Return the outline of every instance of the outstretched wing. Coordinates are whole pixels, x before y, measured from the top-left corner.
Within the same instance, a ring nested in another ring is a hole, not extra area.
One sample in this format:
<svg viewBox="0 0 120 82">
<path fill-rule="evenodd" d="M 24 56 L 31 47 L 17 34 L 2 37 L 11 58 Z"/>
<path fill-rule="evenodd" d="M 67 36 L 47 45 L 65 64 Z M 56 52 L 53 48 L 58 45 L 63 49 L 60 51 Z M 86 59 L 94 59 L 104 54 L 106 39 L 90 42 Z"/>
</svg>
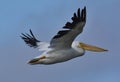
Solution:
<svg viewBox="0 0 120 82">
<path fill-rule="evenodd" d="M 85 26 L 86 20 L 86 7 L 83 7 L 85 8 L 80 11 L 80 7 L 77 12 L 76 14 L 75 12 L 72 18 L 71 17 L 72 21 L 73 22 L 67 22 L 63 28 L 65 30 L 61 30 L 56 34 L 58 35 L 55 35 L 52 39 L 50 43 L 50 47 L 55 48 L 67 48 L 71 47 L 71 45 L 75 38 L 83 31 L 83 27 Z"/>
<path fill-rule="evenodd" d="M 23 34 L 22 32 L 22 36 L 20 36 L 24 41 L 24 42 L 30 46 L 31 47 L 38 48 L 40 50 L 38 51 L 43 51 L 48 49 L 50 45 L 51 44 L 47 42 L 43 42 L 36 39 L 31 30 L 30 28 L 30 34 L 27 33 Z"/>
<path fill-rule="evenodd" d="M 34 47 L 34 48 L 38 47 L 37 43 L 40 42 L 40 41 L 36 39 L 31 30 L 30 28 L 29 32 L 30 30 L 30 34 L 26 33 L 25 34 L 21 33 L 22 35 L 23 36 L 19 36 L 24 40 L 24 42 L 30 46 L 30 47 Z"/>
</svg>

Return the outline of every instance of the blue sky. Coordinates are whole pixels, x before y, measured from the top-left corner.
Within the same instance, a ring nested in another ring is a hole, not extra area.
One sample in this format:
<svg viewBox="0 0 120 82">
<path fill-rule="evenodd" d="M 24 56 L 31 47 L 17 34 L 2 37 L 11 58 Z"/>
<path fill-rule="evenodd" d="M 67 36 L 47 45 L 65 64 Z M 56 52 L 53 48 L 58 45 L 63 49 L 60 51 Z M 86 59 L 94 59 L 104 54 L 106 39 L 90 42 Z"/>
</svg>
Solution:
<svg viewBox="0 0 120 82">
<path fill-rule="evenodd" d="M 120 22 L 119 24 L 120 18 L 120 10 L 119 12 L 120 5 L 120 1 L 118 0 L 100 0 L 102 1 L 92 0 L 87 1 L 85 0 L 76 0 L 72 1 L 68 0 L 33 0 L 0 0 L 0 46 L 1 53 L 0 58 L 0 82 L 81 82 L 119 82 L 120 80 L 120 57 L 119 52 L 120 46 L 119 41 L 120 43 L 120 34 L 119 30 Z M 39 40 L 46 41 L 50 41 L 51 38 L 56 34 L 58 30 L 63 28 L 62 27 L 67 21 L 71 21 L 71 18 L 74 12 L 76 12 L 78 8 L 83 8 L 85 5 L 87 8 L 87 22 L 83 33 L 75 39 L 89 44 L 92 44 L 100 46 L 109 50 L 109 52 L 102 53 L 88 52 L 87 51 L 85 55 L 66 62 L 52 65 L 28 65 L 26 62 L 30 59 L 41 54 L 41 52 L 40 52 L 35 49 L 29 47 L 22 41 L 20 37 L 19 37 L 22 32 L 29 32 L 29 29 L 32 29 L 34 33 Z"/>
</svg>

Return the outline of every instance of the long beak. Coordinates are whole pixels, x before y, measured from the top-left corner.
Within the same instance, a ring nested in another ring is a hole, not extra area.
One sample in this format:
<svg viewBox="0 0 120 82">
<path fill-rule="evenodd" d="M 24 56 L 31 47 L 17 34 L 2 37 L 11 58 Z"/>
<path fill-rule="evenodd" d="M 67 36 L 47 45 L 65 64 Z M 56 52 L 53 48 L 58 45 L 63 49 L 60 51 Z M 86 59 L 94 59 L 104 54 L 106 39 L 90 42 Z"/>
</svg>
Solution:
<svg viewBox="0 0 120 82">
<path fill-rule="evenodd" d="M 80 47 L 86 50 L 96 52 L 101 52 L 108 51 L 108 50 L 98 47 L 91 45 L 83 43 L 79 43 L 79 47 Z"/>
</svg>

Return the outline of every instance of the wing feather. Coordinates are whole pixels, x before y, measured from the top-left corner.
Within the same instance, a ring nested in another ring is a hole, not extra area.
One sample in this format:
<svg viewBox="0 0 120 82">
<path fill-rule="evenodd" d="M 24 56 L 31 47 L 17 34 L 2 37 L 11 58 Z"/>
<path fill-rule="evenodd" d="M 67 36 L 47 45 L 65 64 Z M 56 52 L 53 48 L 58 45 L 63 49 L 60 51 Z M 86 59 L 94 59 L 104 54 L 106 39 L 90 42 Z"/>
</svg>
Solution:
<svg viewBox="0 0 120 82">
<path fill-rule="evenodd" d="M 31 47 L 35 47 L 34 48 L 38 47 L 37 43 L 40 42 L 40 41 L 36 39 L 31 30 L 30 28 L 30 34 L 25 33 L 25 34 L 22 33 L 21 32 L 22 36 L 20 36 L 25 42 L 27 44 Z"/>
<path fill-rule="evenodd" d="M 74 13 L 72 19 L 71 17 L 72 21 L 73 22 L 67 22 L 63 28 L 64 29 L 69 29 L 67 30 L 61 30 L 56 34 L 58 35 L 55 35 L 52 39 L 50 43 L 50 47 L 55 48 L 66 48 L 71 47 L 71 45 L 74 40 L 83 30 L 83 28 L 86 22 L 86 7 L 84 7 L 80 12 L 80 7 L 77 12 L 78 13 Z"/>
</svg>

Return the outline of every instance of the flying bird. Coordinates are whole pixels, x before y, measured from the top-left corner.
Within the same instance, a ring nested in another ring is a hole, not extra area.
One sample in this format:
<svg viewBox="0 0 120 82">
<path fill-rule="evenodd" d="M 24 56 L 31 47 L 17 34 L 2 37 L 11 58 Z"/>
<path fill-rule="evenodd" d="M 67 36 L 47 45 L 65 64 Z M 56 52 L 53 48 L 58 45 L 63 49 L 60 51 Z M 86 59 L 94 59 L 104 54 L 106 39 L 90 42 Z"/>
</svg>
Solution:
<svg viewBox="0 0 120 82">
<path fill-rule="evenodd" d="M 58 63 L 67 61 L 74 58 L 79 57 L 84 55 L 86 50 L 90 51 L 99 52 L 103 52 L 108 50 L 102 48 L 87 44 L 83 43 L 79 41 L 74 41 L 77 36 L 81 33 L 82 33 L 84 27 L 86 23 L 86 7 L 84 7 L 81 11 L 79 7 L 77 11 L 77 12 L 73 14 L 72 21 L 73 22 L 68 22 L 64 25 L 62 30 L 61 30 L 52 38 L 50 42 L 44 42 L 37 39 L 36 38 L 30 28 L 30 34 L 26 33 L 22 33 L 21 37 L 25 42 L 27 44 L 31 47 L 37 48 L 41 51 L 44 51 L 41 55 L 34 58 L 29 61 L 28 60 L 28 64 L 34 65 L 39 64 L 45 64 L 45 65 Z"/>
</svg>

